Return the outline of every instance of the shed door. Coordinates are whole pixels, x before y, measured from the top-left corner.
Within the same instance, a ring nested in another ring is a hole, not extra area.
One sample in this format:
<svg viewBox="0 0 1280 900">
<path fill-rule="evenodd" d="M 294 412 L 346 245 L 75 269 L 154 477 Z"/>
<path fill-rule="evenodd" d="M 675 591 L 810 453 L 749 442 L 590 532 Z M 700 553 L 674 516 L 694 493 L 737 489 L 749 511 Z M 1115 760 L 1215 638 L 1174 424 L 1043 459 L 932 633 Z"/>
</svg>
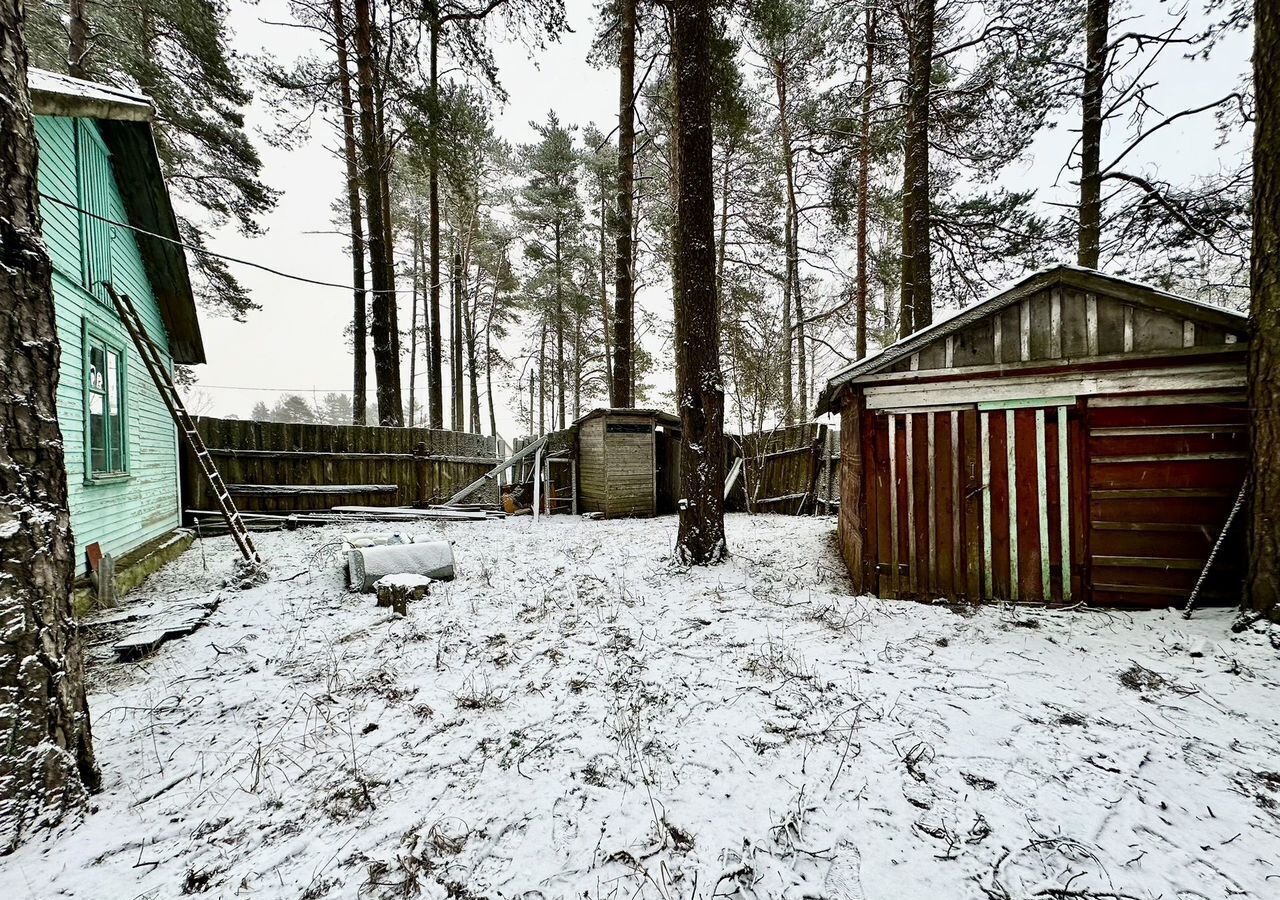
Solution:
<svg viewBox="0 0 1280 900">
<path fill-rule="evenodd" d="M 1149 398 L 1090 399 L 1087 410 L 1089 474 L 1089 543 L 1091 599 L 1100 605 L 1162 607 L 1186 601 L 1246 477 L 1248 452 L 1247 407 L 1238 403 L 1153 403 Z M 1205 589 L 1205 599 L 1238 602 L 1245 565 L 1244 529 L 1238 528 L 1229 535 Z"/>
<path fill-rule="evenodd" d="M 1079 431 L 1071 416 L 1074 399 L 1045 406 L 1004 405 L 994 409 L 982 405 L 933 410 L 876 413 L 868 429 L 873 439 L 863 452 L 871 459 L 865 488 L 868 499 L 867 555 L 872 557 L 873 586 L 881 596 L 938 597 L 975 601 L 987 599 L 1070 602 L 1080 593 L 1079 562 L 1070 555 L 1080 550 L 1071 535 L 1072 523 L 1078 519 L 1080 500 L 1071 500 L 1078 454 L 1071 451 Z"/>
</svg>

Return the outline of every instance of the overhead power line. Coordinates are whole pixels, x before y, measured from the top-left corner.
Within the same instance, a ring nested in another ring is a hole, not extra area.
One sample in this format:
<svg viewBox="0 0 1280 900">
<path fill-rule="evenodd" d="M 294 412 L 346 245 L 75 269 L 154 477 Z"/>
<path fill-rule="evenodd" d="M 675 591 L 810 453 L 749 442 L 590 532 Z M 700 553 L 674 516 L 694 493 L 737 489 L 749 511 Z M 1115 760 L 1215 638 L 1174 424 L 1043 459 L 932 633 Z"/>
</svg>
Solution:
<svg viewBox="0 0 1280 900">
<path fill-rule="evenodd" d="M 350 292 L 354 290 L 352 285 L 325 281 L 283 271 L 263 264 L 194 246 L 172 238 L 152 232 L 131 224 L 119 222 L 81 208 L 74 204 L 56 197 L 40 192 L 41 198 L 105 223 L 122 228 L 177 246 L 194 253 L 257 269 L 284 278 L 316 286 L 335 288 Z M 366 288 L 362 292 L 369 295 L 378 294 L 395 294 L 404 292 L 393 289 L 376 289 Z"/>
</svg>

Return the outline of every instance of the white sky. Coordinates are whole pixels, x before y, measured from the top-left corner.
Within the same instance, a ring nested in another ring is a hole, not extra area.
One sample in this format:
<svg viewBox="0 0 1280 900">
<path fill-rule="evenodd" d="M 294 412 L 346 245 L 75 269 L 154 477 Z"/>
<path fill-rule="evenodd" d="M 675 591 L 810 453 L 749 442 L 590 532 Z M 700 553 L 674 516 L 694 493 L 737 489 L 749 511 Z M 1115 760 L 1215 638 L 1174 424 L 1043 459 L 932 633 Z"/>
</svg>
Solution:
<svg viewBox="0 0 1280 900">
<path fill-rule="evenodd" d="M 351 359 L 342 334 L 352 315 L 350 290 L 309 286 L 244 267 L 235 268 L 262 307 L 241 324 L 226 318 L 201 314 L 208 364 L 196 369 L 203 395 L 195 403 L 205 414 L 246 416 L 258 399 L 272 405 L 283 390 L 318 397 L 328 391 L 350 392 Z M 327 150 L 336 140 L 321 125 L 307 145 L 288 152 L 259 142 L 266 183 L 281 193 L 277 208 L 263 220 L 265 235 L 247 239 L 229 228 L 214 233 L 211 249 L 326 281 L 349 284 L 350 268 L 343 237 L 322 232 L 331 230 L 331 202 L 344 187 L 340 161 Z M 515 144 L 533 139 L 529 120 L 540 120 L 553 108 L 564 121 L 581 125 L 594 121 L 607 133 L 615 124 L 617 98 L 616 69 L 593 69 L 585 60 L 595 28 L 591 0 L 567 0 L 572 32 L 531 59 L 522 44 L 499 45 L 496 55 L 510 102 L 496 114 L 496 131 Z M 1231 89 L 1248 66 L 1249 35 L 1234 36 L 1207 62 L 1185 62 L 1172 50 L 1156 74 L 1162 81 L 1156 96 L 1175 110 L 1217 98 Z M 1202 116 L 1174 128 L 1146 150 L 1146 165 L 1175 181 L 1230 165 L 1224 158 L 1241 148 L 1216 149 L 1212 117 Z M 269 52 L 287 60 L 311 48 L 312 33 L 265 24 L 289 19 L 284 0 L 233 1 L 230 22 L 235 50 L 242 55 Z M 1002 182 L 1012 187 L 1036 187 L 1042 199 L 1071 202 L 1074 191 L 1067 174 L 1057 188 L 1052 187 L 1073 138 L 1069 121 L 1041 136 L 1026 161 L 1012 168 Z M 497 399 L 499 431 L 509 439 L 517 434 L 513 390 L 504 384 Z M 652 289 L 638 300 L 666 320 L 671 317 L 666 292 Z M 652 380 L 663 391 L 672 385 L 662 347 L 646 344 L 658 356 L 659 372 Z M 255 128 L 269 122 L 273 111 L 256 101 L 248 119 Z M 1169 7 L 1158 0 L 1138 0 L 1135 6 L 1163 11 Z M 420 362 L 417 381 L 420 403 L 427 380 Z M 408 291 L 402 301 L 401 323 L 408 323 Z M 407 341 L 403 351 L 407 401 Z M 374 395 L 371 358 L 369 398 Z"/>
</svg>

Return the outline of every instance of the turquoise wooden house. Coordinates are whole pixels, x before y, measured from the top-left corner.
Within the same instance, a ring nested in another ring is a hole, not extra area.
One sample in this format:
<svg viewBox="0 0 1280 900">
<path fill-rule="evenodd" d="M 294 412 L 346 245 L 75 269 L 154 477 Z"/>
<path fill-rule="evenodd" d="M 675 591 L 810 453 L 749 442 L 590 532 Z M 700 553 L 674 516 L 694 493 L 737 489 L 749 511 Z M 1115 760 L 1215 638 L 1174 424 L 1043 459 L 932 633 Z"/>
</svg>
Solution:
<svg viewBox="0 0 1280 900">
<path fill-rule="evenodd" d="M 29 76 L 39 147 L 38 181 L 45 242 L 51 255 L 58 333 L 62 349 L 57 404 L 65 446 L 71 517 L 80 576 L 88 572 L 87 549 L 94 544 L 117 560 L 117 590 L 129 589 L 128 567 L 150 548 L 174 544 L 165 540 L 181 523 L 177 429 L 104 288 L 104 281 L 132 299 L 152 339 L 163 351 L 166 365 L 203 363 L 205 358 L 186 261 L 181 247 L 132 229 L 178 239 L 177 224 L 162 175 L 151 126 L 154 110 L 147 97 L 33 68 Z"/>
</svg>

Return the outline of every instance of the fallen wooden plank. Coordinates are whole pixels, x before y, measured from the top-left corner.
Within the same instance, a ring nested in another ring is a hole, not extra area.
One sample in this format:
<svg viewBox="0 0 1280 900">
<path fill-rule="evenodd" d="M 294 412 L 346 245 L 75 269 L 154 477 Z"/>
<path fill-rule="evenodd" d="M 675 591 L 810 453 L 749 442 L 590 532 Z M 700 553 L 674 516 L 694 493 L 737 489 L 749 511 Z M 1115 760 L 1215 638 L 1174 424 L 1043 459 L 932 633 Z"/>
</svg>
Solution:
<svg viewBox="0 0 1280 900">
<path fill-rule="evenodd" d="M 398 485 L 392 484 L 341 484 L 319 485 L 276 485 L 254 484 L 230 484 L 226 486 L 232 494 L 251 495 L 302 495 L 335 494 L 395 493 L 399 490 Z"/>
<path fill-rule="evenodd" d="M 515 454 L 493 468 L 482 476 L 463 488 L 446 501 L 445 506 L 455 506 L 462 500 L 481 487 L 489 480 L 496 477 L 522 459 L 540 450 L 546 443 L 546 437 L 542 437 L 526 446 Z"/>
<path fill-rule="evenodd" d="M 488 511 L 435 508 L 421 509 L 408 507 L 339 506 L 332 509 L 332 513 L 356 515 L 367 518 L 410 519 L 467 520 L 483 520 L 489 518 Z"/>
<path fill-rule="evenodd" d="M 728 499 L 741 474 L 743 467 L 743 457 L 736 457 L 730 471 L 725 481 L 723 497 L 724 501 Z"/>
</svg>

